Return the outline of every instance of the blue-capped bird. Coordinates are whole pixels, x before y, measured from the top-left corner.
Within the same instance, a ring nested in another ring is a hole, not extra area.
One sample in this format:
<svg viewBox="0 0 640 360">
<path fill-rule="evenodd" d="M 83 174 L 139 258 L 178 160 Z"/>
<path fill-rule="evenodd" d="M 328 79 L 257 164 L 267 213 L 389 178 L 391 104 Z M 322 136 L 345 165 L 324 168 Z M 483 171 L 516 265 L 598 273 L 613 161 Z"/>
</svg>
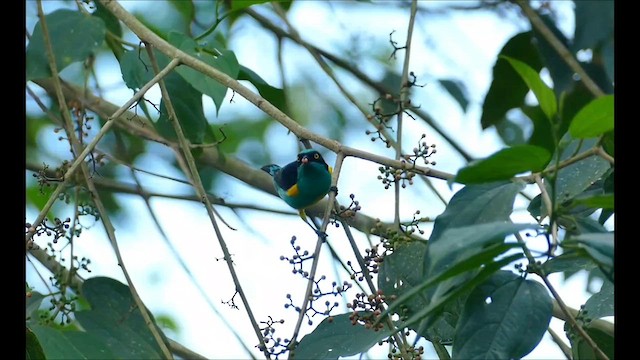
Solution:
<svg viewBox="0 0 640 360">
<path fill-rule="evenodd" d="M 305 209 L 313 205 L 322 199 L 332 188 L 331 184 L 332 178 L 332 167 L 328 166 L 319 152 L 312 149 L 302 150 L 297 156 L 297 159 L 283 167 L 273 164 L 263 166 L 262 169 L 273 177 L 273 181 L 278 194 L 287 204 L 293 208 L 298 210 L 300 217 L 316 231 L 316 233 L 321 234 L 312 224 L 307 221 Z"/>
</svg>

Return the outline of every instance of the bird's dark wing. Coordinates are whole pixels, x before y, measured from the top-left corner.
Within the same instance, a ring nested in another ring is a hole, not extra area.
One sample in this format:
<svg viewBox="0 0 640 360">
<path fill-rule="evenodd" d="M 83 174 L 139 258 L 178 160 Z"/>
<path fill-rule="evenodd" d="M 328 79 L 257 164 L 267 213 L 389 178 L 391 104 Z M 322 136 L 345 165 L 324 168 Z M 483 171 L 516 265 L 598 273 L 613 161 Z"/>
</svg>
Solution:
<svg viewBox="0 0 640 360">
<path fill-rule="evenodd" d="M 297 181 L 298 169 L 298 162 L 291 162 L 284 167 L 278 172 L 274 176 L 275 183 L 282 189 L 286 191 L 295 185 Z"/>
</svg>

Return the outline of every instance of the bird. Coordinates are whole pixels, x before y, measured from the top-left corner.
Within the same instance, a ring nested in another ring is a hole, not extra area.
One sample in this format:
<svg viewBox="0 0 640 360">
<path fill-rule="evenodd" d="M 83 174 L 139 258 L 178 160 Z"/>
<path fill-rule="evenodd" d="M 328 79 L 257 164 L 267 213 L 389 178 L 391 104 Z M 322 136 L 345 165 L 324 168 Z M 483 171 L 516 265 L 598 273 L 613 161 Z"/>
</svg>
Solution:
<svg viewBox="0 0 640 360">
<path fill-rule="evenodd" d="M 322 199 L 329 191 L 334 190 L 337 194 L 337 188 L 332 187 L 332 167 L 327 164 L 320 153 L 316 150 L 312 149 L 306 149 L 299 153 L 296 160 L 287 164 L 283 168 L 275 164 L 266 165 L 260 168 L 273 177 L 273 182 L 276 190 L 280 198 L 284 200 L 288 205 L 297 210 L 301 218 L 319 235 L 326 235 L 308 222 L 305 209 L 313 205 Z"/>
</svg>

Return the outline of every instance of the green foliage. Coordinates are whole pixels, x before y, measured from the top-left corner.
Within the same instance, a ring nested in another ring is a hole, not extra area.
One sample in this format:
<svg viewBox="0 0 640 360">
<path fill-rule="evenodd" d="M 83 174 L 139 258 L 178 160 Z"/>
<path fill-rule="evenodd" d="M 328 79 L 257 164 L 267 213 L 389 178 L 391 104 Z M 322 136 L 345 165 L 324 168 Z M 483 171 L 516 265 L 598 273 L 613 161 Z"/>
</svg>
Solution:
<svg viewBox="0 0 640 360">
<path fill-rule="evenodd" d="M 547 330 L 552 314 L 552 301 L 543 285 L 537 282 L 525 279 L 508 271 L 500 271 L 470 293 L 459 321 L 453 348 L 453 357 L 463 359 L 501 359 L 520 358 L 529 353 L 538 343 Z"/>
<path fill-rule="evenodd" d="M 402 198 L 406 185 L 419 186 L 413 177 L 450 184 L 448 197 L 431 185 L 409 195 L 443 199 L 444 209 L 424 200 L 425 217 L 404 221 L 405 214 L 398 209 L 396 224 L 384 224 L 372 217 L 389 215 L 392 207 L 367 208 L 351 195 L 351 205 L 331 213 L 333 223 L 350 239 L 352 230 L 369 236 L 371 248 L 355 257 L 364 263 L 342 262 L 342 269 L 362 290 L 352 302 L 351 286 L 333 284 L 330 292 L 321 291 L 324 275 L 309 279 L 306 264 L 319 261 L 340 234 L 336 232 L 322 244 L 322 256 L 311 255 L 291 240 L 296 256 L 287 259 L 313 292 L 287 297 L 301 320 L 323 318 L 318 325 L 292 343 L 274 335 L 276 322 L 258 322 L 258 339 L 247 339 L 235 331 L 247 327 L 225 324 L 248 352 L 237 357 L 255 357 L 255 348 L 273 357 L 336 359 L 378 350 L 377 344 L 389 346 L 389 358 L 425 356 L 418 344 L 434 345 L 439 358 L 523 358 L 540 344 L 555 308 L 548 290 L 537 278 L 561 272 L 566 278 L 580 272 L 602 281 L 601 289 L 586 301 L 576 320 L 607 355 L 613 358 L 613 334 L 593 325 L 595 320 L 614 315 L 614 234 L 609 221 L 615 214 L 614 157 L 613 2 L 575 2 L 575 34 L 564 35 L 553 13 L 538 9 L 543 23 L 606 95 L 587 87 L 537 25 L 506 40 L 493 62 L 492 79 L 481 105 L 480 128 L 495 130 L 506 146 L 481 159 L 464 153 L 457 137 L 438 128 L 448 119 L 426 116 L 419 104 L 424 75 L 413 73 L 403 81 L 398 60 L 406 51 L 399 34 L 373 34 L 385 47 L 368 49 L 360 33 L 347 33 L 354 41 L 348 51 L 329 52 L 298 39 L 294 22 L 270 22 L 287 16 L 293 1 L 220 1 L 213 3 L 169 0 L 137 7 L 137 20 L 168 43 L 139 42 L 110 4 L 73 4 L 84 9 L 53 11 L 45 16 L 59 72 L 75 62 L 86 62 L 84 88 L 63 83 L 75 131 L 83 134 L 83 147 L 111 120 L 115 123 L 84 161 L 91 168 L 91 179 L 75 173 L 47 214 L 51 220 L 36 226 L 41 253 L 30 253 L 36 260 L 70 268 L 70 277 L 52 268 L 46 294 L 26 288 L 26 358 L 159 358 L 164 355 L 151 330 L 162 328 L 176 331 L 188 327 L 170 313 L 158 312 L 147 325 L 127 286 L 109 277 L 86 277 L 89 262 L 75 245 L 92 225 L 120 212 L 135 215 L 124 194 L 134 194 L 148 202 L 154 196 L 193 202 L 194 190 L 174 193 L 171 186 L 150 187 L 138 177 L 165 178 L 167 168 L 182 171 L 187 156 L 193 156 L 210 195 L 248 231 L 256 231 L 244 217 L 243 207 L 261 213 L 269 211 L 250 193 L 246 205 L 233 203 L 241 194 L 231 184 L 235 179 L 254 189 L 275 192 L 258 167 L 282 155 L 285 136 L 325 146 L 321 151 L 347 154 L 347 161 L 366 161 L 386 166 L 390 187 L 396 180 Z M 51 76 L 41 23 L 36 23 L 26 49 L 27 80 L 43 88 L 42 106 L 27 116 L 27 158 L 29 170 L 25 194 L 29 208 L 42 211 L 74 157 L 57 119 L 61 117 L 55 88 L 45 79 Z M 219 82 L 182 63 L 161 79 L 169 96 L 153 102 L 148 94 L 118 120 L 110 117 L 122 103 L 112 105 L 96 74 L 104 74 L 100 59 L 117 60 L 124 85 L 117 90 L 137 92 L 156 76 L 147 48 L 161 70 L 172 61 L 164 46 L 176 48 L 234 80 L 250 85 L 261 98 L 247 113 L 234 81 Z M 423 67 L 440 92 L 448 94 L 468 117 L 477 99 L 464 75 L 436 75 Z M 245 49 L 241 41 L 256 24 L 272 38 L 278 64 L 273 73 L 241 64 L 248 55 L 263 61 L 263 49 Z M 422 141 L 438 142 L 438 153 L 470 159 L 453 174 L 425 171 L 417 160 L 434 167 L 435 144 Z M 597 357 L 583 336 L 567 325 L 572 354 L 576 359 Z M 262 298 L 238 290 L 246 284 L 233 276 L 236 292 L 225 305 L 244 311 Z M 246 258 L 234 253 L 224 258 L 208 252 L 210 261 L 229 261 L 229 271 L 246 266 Z M 292 44 L 321 62 L 298 71 L 291 64 L 306 59 L 290 49 Z M 295 125 L 275 122 L 279 117 L 265 111 L 264 100 L 294 119 Z M 392 143 L 401 135 L 403 167 L 393 168 Z M 425 122 L 430 125 L 413 154 L 405 148 Z M 361 129 L 374 143 L 352 150 L 353 138 Z M 330 295 L 343 296 L 348 308 L 326 302 L 327 310 L 315 308 Z M 482 3 L 478 6 L 510 11 L 523 3 Z M 45 146 L 40 140 L 54 130 L 62 146 Z M 384 3 L 362 1 L 348 6 L 385 7 Z M 289 281 L 264 272 L 258 281 Z M 221 245 L 230 238 L 215 225 L 214 230 Z M 313 304 L 301 310 L 292 298 L 304 298 Z M 525 207 L 532 220 L 513 223 Z M 253 249 L 252 244 L 229 242 L 235 250 Z M 106 215 L 97 212 L 97 197 L 107 207 Z M 203 96 L 211 99 L 216 109 L 208 113 Z M 433 225 L 427 240 L 421 227 L 427 222 Z M 332 250 L 333 257 L 342 260 L 353 256 Z M 177 147 L 183 139 L 193 147 L 186 151 Z M 339 176 L 341 190 L 353 180 Z M 404 341 L 406 332 L 417 339 L 415 345 Z M 162 162 L 156 174 L 148 159 Z M 98 187 L 97 193 L 88 193 L 88 180 Z M 175 120 L 168 115 L 169 99 L 176 113 Z M 271 227 L 259 228 L 260 235 L 271 235 Z M 532 250 L 534 241 L 550 248 Z M 333 82 L 351 96 L 344 99 Z M 217 341 L 210 343 L 213 353 L 222 345 Z M 43 300 L 51 300 L 52 307 L 43 310 Z M 527 94 L 533 94 L 538 104 L 530 104 Z M 175 125 L 181 128 L 185 138 L 180 140 Z M 203 212 L 201 199 L 196 198 L 195 206 Z M 170 243 L 162 224 L 155 224 Z M 559 246 L 552 254 L 551 239 Z M 394 121 L 404 113 L 406 122 Z M 277 86 L 267 79 L 282 80 Z"/>
<path fill-rule="evenodd" d="M 531 145 L 521 145 L 503 149 L 487 158 L 471 164 L 459 170 L 454 181 L 465 184 L 476 184 L 502 180 L 506 180 L 518 174 L 530 171 L 533 172 L 539 172 L 548 164 L 551 159 L 551 155 L 546 149 Z"/>
<path fill-rule="evenodd" d="M 294 353 L 295 358 L 302 359 L 338 359 L 339 357 L 355 355 L 366 351 L 383 339 L 389 335 L 389 331 L 375 331 L 359 323 L 354 324 L 351 319 L 351 314 L 341 314 L 336 316 L 326 318 L 315 328 L 313 332 L 303 337 L 297 347 Z M 358 315 L 364 317 L 373 315 L 362 312 Z"/>
<path fill-rule="evenodd" d="M 160 358 L 159 348 L 134 302 L 128 287 L 117 281 L 106 277 L 95 277 L 85 281 L 82 289 L 82 293 L 91 306 L 91 310 L 77 311 L 75 315 L 78 322 L 82 327 L 83 331 L 59 329 L 35 323 L 29 324 L 29 328 L 35 333 L 48 359 L 93 359 L 116 358 Z"/>
<path fill-rule="evenodd" d="M 594 100 L 580 110 L 571 122 L 569 129 L 569 133 L 575 138 L 589 138 L 599 136 L 614 129 L 614 95 L 609 96 L 604 96 Z"/>
<path fill-rule="evenodd" d="M 74 62 L 86 60 L 103 43 L 105 36 L 105 24 L 99 17 L 86 16 L 76 11 L 61 9 L 45 16 L 46 21 L 49 32 L 48 36 L 52 47 L 58 72 Z M 51 71 L 41 24 L 37 23 L 28 46 L 26 56 L 26 71 L 28 80 L 51 77 Z"/>
</svg>

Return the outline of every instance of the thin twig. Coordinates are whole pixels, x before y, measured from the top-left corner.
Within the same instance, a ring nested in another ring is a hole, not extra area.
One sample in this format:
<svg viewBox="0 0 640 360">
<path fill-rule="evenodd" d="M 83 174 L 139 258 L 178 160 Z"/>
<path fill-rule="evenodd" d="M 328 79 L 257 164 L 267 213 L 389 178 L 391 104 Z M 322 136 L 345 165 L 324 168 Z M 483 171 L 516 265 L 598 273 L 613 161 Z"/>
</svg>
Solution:
<svg viewBox="0 0 640 360">
<path fill-rule="evenodd" d="M 203 185 L 194 159 L 189 146 L 189 143 L 185 136 L 174 108 L 164 81 L 160 79 L 159 84 L 169 121 L 172 125 L 179 142 L 182 155 L 186 161 L 189 173 L 186 173 L 190 178 L 197 193 L 203 202 L 222 251 L 237 292 L 240 297 L 255 333 L 267 359 L 271 357 L 266 346 L 259 326 L 254 316 L 247 298 L 243 290 L 234 268 L 232 258 L 225 241 L 215 219 L 215 215 L 212 204 L 209 200 Z M 159 73 L 160 71 L 151 46 L 147 43 L 145 47 L 149 56 L 154 72 Z"/>
</svg>

